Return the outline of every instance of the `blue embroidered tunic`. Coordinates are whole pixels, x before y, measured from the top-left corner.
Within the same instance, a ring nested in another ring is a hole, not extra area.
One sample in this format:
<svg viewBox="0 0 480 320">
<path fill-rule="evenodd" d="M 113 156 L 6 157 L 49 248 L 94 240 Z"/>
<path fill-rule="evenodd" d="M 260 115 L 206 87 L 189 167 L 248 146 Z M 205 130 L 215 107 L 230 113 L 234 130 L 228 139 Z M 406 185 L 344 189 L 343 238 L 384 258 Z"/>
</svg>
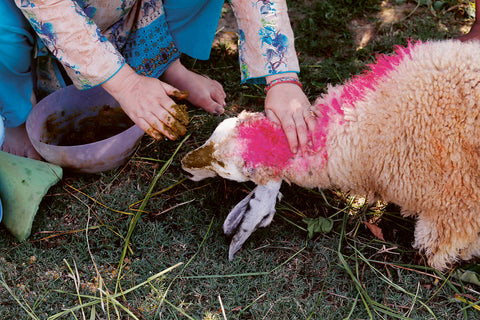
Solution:
<svg viewBox="0 0 480 320">
<path fill-rule="evenodd" d="M 15 0 L 16 5 L 26 17 L 45 46 L 64 66 L 68 75 L 78 88 L 86 89 L 101 84 L 109 79 L 126 63 L 130 64 L 139 74 L 155 77 L 160 76 L 170 63 L 179 57 L 180 51 L 204 60 L 208 56 L 223 2 L 218 0 L 164 0 L 165 4 L 160 0 Z M 286 72 L 299 72 L 299 66 L 294 47 L 294 39 L 287 12 L 285 0 L 264 1 L 260 0 L 230 0 L 239 26 L 239 54 L 242 82 L 264 82 L 264 76 Z M 194 44 L 202 40 L 204 50 Z M 216 16 L 215 23 L 211 23 L 212 16 Z"/>
</svg>

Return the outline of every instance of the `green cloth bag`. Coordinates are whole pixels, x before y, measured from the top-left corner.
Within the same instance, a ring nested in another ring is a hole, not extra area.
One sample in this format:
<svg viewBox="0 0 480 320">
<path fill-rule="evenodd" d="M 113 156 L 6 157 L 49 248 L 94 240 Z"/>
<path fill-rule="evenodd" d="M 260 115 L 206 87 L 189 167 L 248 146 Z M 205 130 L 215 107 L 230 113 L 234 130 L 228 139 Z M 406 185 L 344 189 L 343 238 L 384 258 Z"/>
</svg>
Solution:
<svg viewBox="0 0 480 320">
<path fill-rule="evenodd" d="M 62 178 L 63 172 L 62 168 L 56 165 L 40 161 L 17 156 L 0 151 L 0 197 L 3 208 L 3 218 L 1 222 L 15 237 L 19 241 L 24 241 L 29 237 L 35 215 L 42 200 L 48 190 Z"/>
</svg>

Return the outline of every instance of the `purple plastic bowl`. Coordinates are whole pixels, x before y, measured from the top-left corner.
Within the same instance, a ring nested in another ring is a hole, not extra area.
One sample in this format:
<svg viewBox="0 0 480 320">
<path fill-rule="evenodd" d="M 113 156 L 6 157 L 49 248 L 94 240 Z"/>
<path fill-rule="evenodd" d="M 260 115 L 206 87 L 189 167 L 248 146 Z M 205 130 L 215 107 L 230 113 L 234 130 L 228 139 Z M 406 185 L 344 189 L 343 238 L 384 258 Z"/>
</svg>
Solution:
<svg viewBox="0 0 480 320">
<path fill-rule="evenodd" d="M 68 86 L 48 95 L 37 104 L 27 118 L 26 125 L 27 132 L 34 147 L 45 160 L 76 172 L 94 173 L 112 169 L 125 163 L 138 145 L 144 133 L 139 127 L 135 125 L 120 133 L 109 138 L 92 143 L 70 146 L 61 146 L 55 145 L 59 141 L 48 141 L 52 138 L 46 131 L 46 123 L 49 116 L 53 115 L 59 128 L 66 127 L 69 123 L 65 119 L 70 119 L 76 123 L 86 117 L 98 115 L 99 106 L 107 105 L 113 108 L 119 107 L 118 102 L 100 86 L 87 90 L 79 90 L 72 86 Z"/>
</svg>

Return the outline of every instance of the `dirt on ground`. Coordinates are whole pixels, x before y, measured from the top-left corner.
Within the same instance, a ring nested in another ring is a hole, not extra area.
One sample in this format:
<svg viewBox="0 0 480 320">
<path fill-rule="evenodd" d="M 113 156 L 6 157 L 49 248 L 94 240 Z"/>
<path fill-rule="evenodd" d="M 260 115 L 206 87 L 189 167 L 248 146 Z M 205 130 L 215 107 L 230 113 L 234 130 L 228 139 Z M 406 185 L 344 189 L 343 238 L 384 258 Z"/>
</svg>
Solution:
<svg viewBox="0 0 480 320">
<path fill-rule="evenodd" d="M 381 11 L 376 15 L 375 19 L 365 19 L 352 20 L 350 23 L 350 30 L 354 36 L 355 45 L 360 49 L 364 48 L 369 42 L 375 39 L 376 31 L 381 28 L 385 28 L 392 24 L 400 22 L 414 13 L 420 8 L 413 2 L 398 3 L 395 1 L 384 0 L 381 5 Z M 225 4 L 222 10 L 222 15 L 217 30 L 218 30 L 213 44 L 215 46 L 223 45 L 229 50 L 234 51 L 238 50 L 238 29 L 236 19 L 233 10 L 229 4 Z M 294 15 L 301 15 L 301 13 L 291 10 L 289 14 L 292 20 L 299 18 Z M 470 30 L 470 25 L 466 25 L 461 28 L 462 33 L 466 33 Z"/>
</svg>

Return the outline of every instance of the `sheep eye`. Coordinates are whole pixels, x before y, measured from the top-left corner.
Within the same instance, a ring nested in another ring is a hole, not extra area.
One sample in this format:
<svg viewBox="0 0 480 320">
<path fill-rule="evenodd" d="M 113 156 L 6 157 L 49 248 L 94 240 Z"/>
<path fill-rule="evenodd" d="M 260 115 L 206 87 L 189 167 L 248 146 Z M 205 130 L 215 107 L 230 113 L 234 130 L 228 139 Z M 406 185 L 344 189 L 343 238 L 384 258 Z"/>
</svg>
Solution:
<svg viewBox="0 0 480 320">
<path fill-rule="evenodd" d="M 248 168 L 244 168 L 245 172 L 247 176 L 251 176 L 255 174 L 255 169 L 252 167 L 246 167 Z"/>
</svg>

